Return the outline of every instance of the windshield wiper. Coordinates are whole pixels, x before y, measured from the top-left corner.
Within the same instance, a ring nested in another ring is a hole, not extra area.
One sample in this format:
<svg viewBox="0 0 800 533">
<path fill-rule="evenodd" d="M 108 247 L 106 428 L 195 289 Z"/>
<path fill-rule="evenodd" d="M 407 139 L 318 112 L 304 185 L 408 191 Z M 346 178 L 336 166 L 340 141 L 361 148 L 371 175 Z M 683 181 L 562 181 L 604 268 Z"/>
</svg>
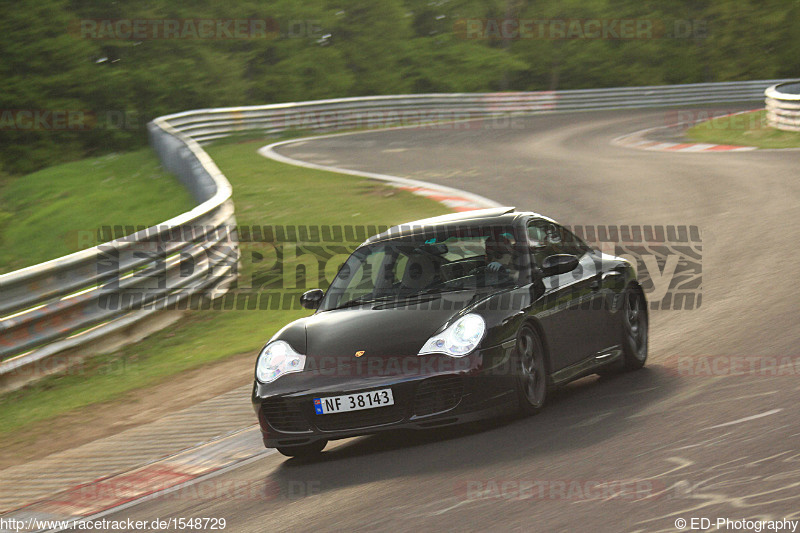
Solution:
<svg viewBox="0 0 800 533">
<path fill-rule="evenodd" d="M 473 290 L 472 288 L 458 287 L 432 287 L 424 290 L 415 292 L 407 295 L 398 296 L 402 299 L 414 298 L 425 295 L 447 293 L 454 292 L 469 291 Z"/>
<path fill-rule="evenodd" d="M 382 301 L 379 303 L 385 303 L 389 302 L 394 303 L 405 303 L 411 301 L 422 299 L 429 296 L 440 294 L 458 292 L 470 291 L 473 289 L 467 288 L 457 288 L 435 287 L 412 293 L 406 294 L 400 294 L 394 295 L 387 300 Z"/>
<path fill-rule="evenodd" d="M 368 299 L 361 297 L 353 299 L 333 307 L 324 310 L 327 311 L 341 309 L 374 303 L 390 301 L 394 299 L 394 296 L 386 296 L 382 297 L 379 297 Z"/>
<path fill-rule="evenodd" d="M 394 294 L 371 298 L 366 298 L 362 297 L 353 299 L 326 310 L 327 311 L 347 308 L 375 303 L 387 303 L 402 302 L 417 299 L 428 295 L 473 290 L 470 288 L 460 288 L 435 287 L 408 294 Z"/>
</svg>

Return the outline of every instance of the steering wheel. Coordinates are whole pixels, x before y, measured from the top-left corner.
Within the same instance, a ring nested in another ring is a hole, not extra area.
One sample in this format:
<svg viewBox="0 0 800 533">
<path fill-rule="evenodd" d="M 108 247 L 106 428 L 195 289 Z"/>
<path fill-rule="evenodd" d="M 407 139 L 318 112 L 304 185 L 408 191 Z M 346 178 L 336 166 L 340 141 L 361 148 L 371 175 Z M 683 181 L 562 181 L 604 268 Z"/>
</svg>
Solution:
<svg viewBox="0 0 800 533">
<path fill-rule="evenodd" d="M 485 279 L 495 276 L 498 282 L 505 281 L 512 279 L 511 275 L 506 266 L 501 264 L 499 269 L 496 271 L 492 271 L 488 269 L 488 265 L 479 266 L 470 271 L 469 276 L 481 276 Z"/>
</svg>

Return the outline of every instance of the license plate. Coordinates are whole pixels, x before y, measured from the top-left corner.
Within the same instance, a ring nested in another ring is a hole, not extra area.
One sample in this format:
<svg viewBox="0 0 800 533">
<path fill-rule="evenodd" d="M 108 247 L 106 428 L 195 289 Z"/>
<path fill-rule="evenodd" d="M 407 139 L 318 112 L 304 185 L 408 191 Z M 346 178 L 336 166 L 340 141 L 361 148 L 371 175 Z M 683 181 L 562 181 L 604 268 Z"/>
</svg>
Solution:
<svg viewBox="0 0 800 533">
<path fill-rule="evenodd" d="M 388 406 L 394 404 L 391 388 L 338 396 L 334 397 L 318 398 L 313 399 L 316 414 L 329 414 L 346 412 Z"/>
</svg>

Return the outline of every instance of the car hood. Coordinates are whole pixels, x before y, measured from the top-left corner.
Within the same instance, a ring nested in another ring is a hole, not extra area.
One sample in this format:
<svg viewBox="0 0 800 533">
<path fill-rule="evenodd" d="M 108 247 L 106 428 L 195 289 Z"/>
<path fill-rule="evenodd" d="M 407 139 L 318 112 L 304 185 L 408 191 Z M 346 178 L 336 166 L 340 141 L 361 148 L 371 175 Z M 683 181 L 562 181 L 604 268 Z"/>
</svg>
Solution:
<svg viewBox="0 0 800 533">
<path fill-rule="evenodd" d="M 500 292 L 453 295 L 446 299 L 437 297 L 406 303 L 380 304 L 318 312 L 311 316 L 296 320 L 277 332 L 270 341 L 284 340 L 300 353 L 307 355 L 304 372 L 290 375 L 269 385 L 256 384 L 257 387 L 268 388 L 271 394 L 304 392 L 312 389 L 333 392 L 368 385 L 370 381 L 383 385 L 387 376 L 395 376 L 418 372 L 427 372 L 426 358 L 435 359 L 437 370 L 461 371 L 471 366 L 469 358 L 442 358 L 435 354 L 419 357 L 418 352 L 427 340 L 458 317 L 470 312 L 477 312 L 487 320 L 487 330 L 507 322 L 508 311 L 486 309 L 488 303 Z"/>
<path fill-rule="evenodd" d="M 328 311 L 317 313 L 305 321 L 306 337 L 306 355 L 313 357 L 325 356 L 342 357 L 353 357 L 356 352 L 363 352 L 367 358 L 416 355 L 426 341 L 462 309 L 431 310 L 427 309 L 412 309 L 405 307 L 384 308 L 380 306 L 374 307 L 364 307 Z"/>
<path fill-rule="evenodd" d="M 290 323 L 274 335 L 270 342 L 280 339 L 286 341 L 298 351 L 313 360 L 321 358 L 353 358 L 357 352 L 364 352 L 358 359 L 416 356 L 426 341 L 458 317 L 470 312 L 477 312 L 487 320 L 487 330 L 508 316 L 508 311 L 492 311 L 486 308 L 486 304 L 505 291 L 429 294 L 423 299 L 363 305 L 358 307 L 322 311 Z"/>
</svg>

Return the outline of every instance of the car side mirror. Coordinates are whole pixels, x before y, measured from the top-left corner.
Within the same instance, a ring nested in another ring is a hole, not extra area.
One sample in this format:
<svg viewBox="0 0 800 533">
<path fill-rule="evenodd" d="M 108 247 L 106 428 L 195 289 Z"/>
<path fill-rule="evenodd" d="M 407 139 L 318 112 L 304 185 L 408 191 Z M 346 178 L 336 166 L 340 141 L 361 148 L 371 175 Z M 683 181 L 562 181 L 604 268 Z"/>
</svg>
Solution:
<svg viewBox="0 0 800 533">
<path fill-rule="evenodd" d="M 319 289 L 311 289 L 302 294 L 300 300 L 301 306 L 307 309 L 315 310 L 319 308 L 321 302 L 324 295 L 323 290 Z"/>
<path fill-rule="evenodd" d="M 542 264 L 542 272 L 545 277 L 571 272 L 573 270 L 578 266 L 579 261 L 575 256 L 567 254 L 555 254 L 545 258 Z"/>
</svg>

